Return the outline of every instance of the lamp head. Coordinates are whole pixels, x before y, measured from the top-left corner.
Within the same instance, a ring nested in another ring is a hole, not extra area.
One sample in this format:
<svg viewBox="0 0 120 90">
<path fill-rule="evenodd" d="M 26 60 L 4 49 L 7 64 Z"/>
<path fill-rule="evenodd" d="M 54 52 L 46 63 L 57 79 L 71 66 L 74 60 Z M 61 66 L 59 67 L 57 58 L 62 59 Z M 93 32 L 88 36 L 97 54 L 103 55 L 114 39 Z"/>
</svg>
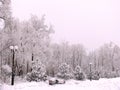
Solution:
<svg viewBox="0 0 120 90">
<path fill-rule="evenodd" d="M 92 63 L 89 63 L 89 65 L 92 65 Z"/>
<path fill-rule="evenodd" d="M 10 49 L 13 50 L 15 48 L 12 46 L 10 46 Z"/>
<path fill-rule="evenodd" d="M 18 46 L 14 46 L 14 49 L 17 50 L 18 50 Z"/>
<path fill-rule="evenodd" d="M 18 46 L 10 46 L 10 49 L 13 50 L 17 50 L 18 48 Z"/>
</svg>

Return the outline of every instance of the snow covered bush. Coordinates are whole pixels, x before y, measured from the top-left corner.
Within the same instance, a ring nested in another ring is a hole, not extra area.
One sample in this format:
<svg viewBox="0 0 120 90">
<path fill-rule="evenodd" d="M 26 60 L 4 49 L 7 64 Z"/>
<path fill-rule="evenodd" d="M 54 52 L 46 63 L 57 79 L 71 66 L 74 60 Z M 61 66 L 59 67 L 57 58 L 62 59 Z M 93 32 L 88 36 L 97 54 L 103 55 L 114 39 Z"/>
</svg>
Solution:
<svg viewBox="0 0 120 90">
<path fill-rule="evenodd" d="M 94 80 L 99 80 L 100 78 L 100 73 L 97 71 L 95 71 L 88 74 L 88 79 L 92 78 L 90 79 Z"/>
<path fill-rule="evenodd" d="M 115 78 L 119 76 L 116 71 L 111 71 L 110 76 L 111 78 Z"/>
<path fill-rule="evenodd" d="M 95 80 L 99 80 L 100 78 L 100 73 L 97 71 L 95 71 L 92 76 L 92 79 Z"/>
<path fill-rule="evenodd" d="M 6 64 L 7 65 L 3 65 L 2 68 L 2 77 L 4 82 L 6 82 L 6 80 L 9 80 L 12 70 L 10 66 Z"/>
<path fill-rule="evenodd" d="M 46 79 L 46 71 L 45 67 L 41 62 L 35 61 L 32 63 L 32 71 L 31 72 L 27 74 L 27 78 L 25 78 L 29 81 L 38 81 L 36 82 L 41 81 L 42 81 Z"/>
<path fill-rule="evenodd" d="M 85 80 L 85 73 L 83 72 L 82 71 L 80 66 L 76 66 L 74 74 L 75 79 L 80 80 Z"/>
<path fill-rule="evenodd" d="M 118 74 L 114 71 L 110 71 L 112 72 L 104 72 L 104 78 L 113 78 L 118 77 Z"/>
<path fill-rule="evenodd" d="M 72 76 L 71 69 L 69 65 L 65 63 L 63 63 L 59 66 L 57 76 L 58 78 L 67 79 L 65 80 L 70 79 L 72 78 Z"/>
</svg>

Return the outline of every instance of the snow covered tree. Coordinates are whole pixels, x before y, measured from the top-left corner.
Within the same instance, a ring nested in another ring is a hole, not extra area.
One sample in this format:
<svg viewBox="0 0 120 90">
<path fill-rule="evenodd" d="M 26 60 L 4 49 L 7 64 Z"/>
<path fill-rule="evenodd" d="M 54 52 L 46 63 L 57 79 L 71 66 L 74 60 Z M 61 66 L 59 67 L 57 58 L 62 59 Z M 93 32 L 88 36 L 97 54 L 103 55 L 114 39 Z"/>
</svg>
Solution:
<svg viewBox="0 0 120 90">
<path fill-rule="evenodd" d="M 11 30 L 10 29 L 11 24 L 10 26 L 11 22 L 11 11 L 10 10 L 11 0 L 0 0 L 1 5 L 0 8 L 0 19 L 3 19 L 5 23 L 5 25 L 4 29 L 7 31 Z"/>
<path fill-rule="evenodd" d="M 2 69 L 2 65 L 3 65 L 8 62 L 9 58 L 10 60 L 9 55 L 10 57 L 9 53 L 10 49 L 9 51 L 10 37 L 11 32 L 10 34 L 11 30 L 11 9 L 10 11 L 11 0 L 0 0 L 0 60 L 1 58 L 0 63 L 1 73 L 1 75 L 3 70 Z"/>
<path fill-rule="evenodd" d="M 82 71 L 80 66 L 76 66 L 74 74 L 75 78 L 75 79 L 80 80 L 85 80 L 85 73 Z"/>
<path fill-rule="evenodd" d="M 29 66 L 27 63 L 26 66 L 28 65 L 28 68 L 31 68 L 31 62 L 37 59 L 39 59 L 43 64 L 47 66 L 48 62 L 45 61 L 49 61 L 52 55 L 51 56 L 50 45 L 50 35 L 53 31 L 52 26 L 49 26 L 45 24 L 45 16 L 43 16 L 40 18 L 35 15 L 32 15 L 30 19 L 27 21 L 22 22 L 21 24 L 21 28 L 20 35 L 21 35 L 19 47 L 20 47 L 20 53 L 22 58 L 21 58 L 22 60 L 20 61 L 24 61 L 25 59 L 25 63 L 28 62 L 29 62 Z M 27 70 L 26 71 L 27 73 Z"/>
<path fill-rule="evenodd" d="M 42 81 L 46 79 L 46 70 L 44 65 L 40 62 L 38 62 L 38 59 L 37 61 L 33 61 L 32 66 L 32 71 L 31 72 L 27 74 L 27 80 L 30 81 L 38 81 L 36 82 L 41 81 Z"/>
<path fill-rule="evenodd" d="M 57 77 L 65 79 L 69 79 L 72 78 L 72 71 L 69 65 L 65 63 L 62 63 L 59 67 L 58 74 L 57 72 Z"/>
<path fill-rule="evenodd" d="M 74 70 L 77 64 L 78 65 L 82 67 L 84 66 L 84 64 L 86 53 L 84 46 L 80 44 L 75 44 L 77 45 L 72 45 L 71 48 L 71 55 L 72 53 L 71 60 L 73 68 Z"/>
<path fill-rule="evenodd" d="M 98 71 L 100 72 L 100 76 L 103 77 L 110 77 L 115 75 L 110 75 L 113 73 L 111 72 L 116 72 L 119 67 L 120 69 L 120 65 L 118 64 L 120 61 L 120 49 L 115 43 L 111 42 L 106 44 L 105 44 L 101 47 L 100 48 L 98 51 L 98 58 L 97 56 L 98 62 Z M 109 73 L 111 74 L 106 74 Z"/>
</svg>

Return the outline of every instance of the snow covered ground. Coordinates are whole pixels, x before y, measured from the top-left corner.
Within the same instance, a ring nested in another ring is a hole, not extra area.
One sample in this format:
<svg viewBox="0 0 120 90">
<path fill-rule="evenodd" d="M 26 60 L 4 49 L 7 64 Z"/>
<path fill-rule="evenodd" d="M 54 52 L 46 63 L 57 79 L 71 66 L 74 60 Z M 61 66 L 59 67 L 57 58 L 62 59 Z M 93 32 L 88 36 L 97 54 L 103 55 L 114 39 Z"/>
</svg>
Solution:
<svg viewBox="0 0 120 90">
<path fill-rule="evenodd" d="M 116 78 L 112 79 L 101 79 L 98 81 L 92 80 L 94 81 L 85 80 L 87 81 L 82 81 L 70 80 L 68 81 L 64 84 L 60 84 L 52 85 L 52 86 L 47 84 L 49 83 L 47 82 L 30 82 L 32 83 L 28 82 L 15 84 L 14 86 L 6 85 L 7 84 L 2 85 L 0 90 L 120 90 L 120 78 Z"/>
</svg>

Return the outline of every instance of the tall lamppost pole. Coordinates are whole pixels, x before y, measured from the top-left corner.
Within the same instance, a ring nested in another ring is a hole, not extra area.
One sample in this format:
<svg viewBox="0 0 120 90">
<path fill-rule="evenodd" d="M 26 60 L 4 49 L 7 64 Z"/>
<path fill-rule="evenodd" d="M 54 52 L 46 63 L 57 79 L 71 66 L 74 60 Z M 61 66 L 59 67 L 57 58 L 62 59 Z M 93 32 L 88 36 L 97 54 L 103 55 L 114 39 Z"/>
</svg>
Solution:
<svg viewBox="0 0 120 90">
<path fill-rule="evenodd" d="M 15 73 L 14 61 L 15 57 L 15 52 L 18 48 L 18 46 L 10 46 L 11 52 L 12 50 L 12 56 L 13 54 L 12 59 L 12 74 L 11 81 L 11 85 L 14 85 L 14 81 Z"/>
<path fill-rule="evenodd" d="M 89 63 L 90 69 L 90 82 L 92 79 L 92 70 L 91 69 L 92 63 Z"/>
</svg>

